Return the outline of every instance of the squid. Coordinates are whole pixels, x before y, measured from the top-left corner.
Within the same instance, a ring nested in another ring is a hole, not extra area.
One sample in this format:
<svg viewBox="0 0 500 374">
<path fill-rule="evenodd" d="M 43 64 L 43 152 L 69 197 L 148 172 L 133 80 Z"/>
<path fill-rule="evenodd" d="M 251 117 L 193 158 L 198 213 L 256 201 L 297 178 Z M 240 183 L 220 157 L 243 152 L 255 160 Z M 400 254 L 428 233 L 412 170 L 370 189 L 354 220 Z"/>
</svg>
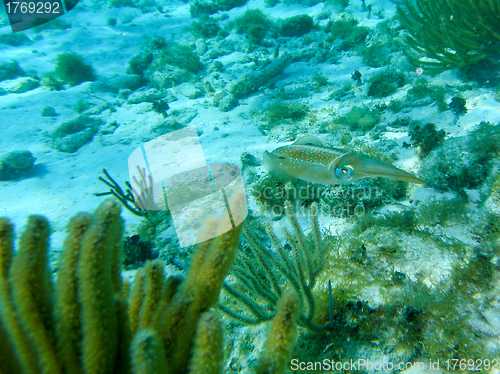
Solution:
<svg viewBox="0 0 500 374">
<path fill-rule="evenodd" d="M 347 151 L 343 149 L 326 147 L 318 138 L 308 135 L 299 139 L 292 144 L 280 147 L 270 152 L 264 152 L 263 159 L 265 167 L 274 177 L 286 181 L 300 179 L 309 182 L 329 185 L 351 183 L 363 178 L 374 177 L 380 177 L 419 184 L 426 184 L 421 179 L 388 163 L 373 159 L 362 154 Z"/>
</svg>

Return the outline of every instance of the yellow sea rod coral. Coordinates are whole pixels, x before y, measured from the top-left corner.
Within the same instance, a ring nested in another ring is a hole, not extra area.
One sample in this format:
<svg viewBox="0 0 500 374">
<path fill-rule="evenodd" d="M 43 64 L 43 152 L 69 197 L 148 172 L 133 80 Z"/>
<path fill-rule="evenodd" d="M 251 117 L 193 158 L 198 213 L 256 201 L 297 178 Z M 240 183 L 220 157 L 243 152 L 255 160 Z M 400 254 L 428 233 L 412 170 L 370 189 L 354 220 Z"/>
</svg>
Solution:
<svg viewBox="0 0 500 374">
<path fill-rule="evenodd" d="M 240 226 L 213 239 L 199 244 L 195 249 L 191 266 L 184 281 L 176 277 L 165 278 L 161 261 L 150 262 L 137 273 L 130 292 L 121 277 L 121 249 L 123 222 L 120 216 L 120 204 L 113 200 L 107 200 L 91 215 L 82 213 L 71 219 L 55 285 L 48 264 L 49 225 L 45 217 L 31 216 L 19 242 L 17 254 L 14 250 L 13 227 L 7 219 L 0 218 L 0 374 L 77 373 L 100 374 L 208 373 L 212 374 L 221 373 L 223 365 L 223 336 L 219 316 L 210 309 L 216 304 L 224 279 L 232 264 L 239 242 Z M 281 362 L 289 350 L 284 348 L 281 337 L 292 337 L 293 326 L 285 325 L 282 314 L 278 313 L 276 322 L 282 329 L 272 328 L 266 348 L 268 352 L 282 352 L 283 356 L 272 359 L 277 363 Z M 215 230 L 220 222 L 215 218 L 206 220 L 205 230 Z M 242 197 L 235 193 L 229 201 L 237 205 Z M 296 325 L 296 316 L 292 313 L 287 318 L 292 325 Z"/>
<path fill-rule="evenodd" d="M 268 337 L 256 369 L 256 374 L 274 374 L 283 373 L 289 360 L 296 339 L 297 331 L 297 318 L 299 314 L 300 303 L 296 294 L 292 291 L 287 291 L 282 296 L 277 306 L 277 312 L 272 321 L 268 333 Z"/>
</svg>

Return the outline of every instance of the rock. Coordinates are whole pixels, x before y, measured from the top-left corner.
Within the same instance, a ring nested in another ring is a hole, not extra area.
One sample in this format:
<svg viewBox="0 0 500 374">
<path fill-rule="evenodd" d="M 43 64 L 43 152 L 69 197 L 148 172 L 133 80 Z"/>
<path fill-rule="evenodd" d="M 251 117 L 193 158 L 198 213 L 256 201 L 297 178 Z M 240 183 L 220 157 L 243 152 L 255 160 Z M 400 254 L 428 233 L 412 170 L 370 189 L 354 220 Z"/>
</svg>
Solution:
<svg viewBox="0 0 500 374">
<path fill-rule="evenodd" d="M 269 132 L 268 137 L 268 142 L 273 142 L 280 143 L 287 142 L 295 140 L 297 135 L 297 131 L 296 127 L 288 124 L 284 124 L 273 127 Z"/>
<path fill-rule="evenodd" d="M 192 74 L 185 70 L 171 65 L 167 65 L 160 71 L 155 71 L 147 76 L 152 86 L 156 88 L 161 90 L 170 88 L 176 86 L 181 83 L 187 82 L 192 78 Z"/>
<path fill-rule="evenodd" d="M 57 116 L 56 110 L 52 107 L 50 106 L 46 106 L 42 111 L 42 116 L 45 117 L 53 117 Z"/>
<path fill-rule="evenodd" d="M 445 191 L 449 190 L 460 191 L 466 189 L 476 189 L 480 187 L 486 179 L 493 165 L 495 151 L 489 149 L 485 139 L 477 145 L 473 135 L 474 132 L 465 137 L 456 137 L 445 140 L 443 144 L 431 151 L 427 157 L 423 159 L 418 177 L 426 181 L 426 187 L 433 187 L 439 190 Z M 495 133 L 490 133 L 490 140 L 495 140 Z M 491 146 L 498 146 L 496 143 Z"/>
<path fill-rule="evenodd" d="M 240 159 L 244 168 L 250 166 L 261 166 L 263 162 L 253 155 L 247 152 L 245 152 L 241 154 Z"/>
<path fill-rule="evenodd" d="M 165 93 L 153 88 L 148 89 L 136 91 L 129 96 L 127 102 L 129 104 L 136 104 L 144 102 L 149 102 L 151 103 L 157 100 L 162 99 L 165 97 Z"/>
<path fill-rule="evenodd" d="M 213 97 L 213 101 L 212 102 L 214 106 L 218 107 L 220 102 L 228 93 L 226 90 L 223 90 L 216 92 Z"/>
<path fill-rule="evenodd" d="M 4 181 L 17 179 L 22 173 L 24 171 L 31 168 L 35 164 L 35 159 L 31 153 L 31 152 L 24 150 L 16 150 L 18 151 L 13 151 L 0 156 L 0 180 Z"/>
<path fill-rule="evenodd" d="M 219 109 L 224 112 L 230 111 L 231 110 L 238 105 L 238 100 L 233 94 L 227 93 L 229 94 L 225 96 L 220 100 L 219 105 Z"/>
<path fill-rule="evenodd" d="M 6 81 L 2 83 L 2 88 L 8 93 L 23 93 L 34 89 L 40 87 L 40 82 L 34 78 L 27 77 L 23 78 L 19 78 L 14 80 Z"/>
<path fill-rule="evenodd" d="M 0 81 L 7 80 L 16 79 L 14 78 L 25 76 L 26 74 L 16 61 L 12 61 L 11 63 L 4 62 L 0 62 Z"/>
<path fill-rule="evenodd" d="M 95 134 L 98 132 L 99 128 L 103 122 L 101 119 L 85 116 L 81 116 L 73 120 L 64 123 L 55 130 L 52 135 L 53 140 L 52 144 L 54 148 L 60 151 L 70 153 L 75 152 L 84 145 L 91 141 Z"/>
<path fill-rule="evenodd" d="M 201 97 L 204 96 L 204 92 L 199 88 L 189 83 L 185 83 L 180 85 L 174 90 L 178 93 L 190 99 L 196 99 Z"/>
<path fill-rule="evenodd" d="M 110 77 L 101 77 L 96 81 L 91 84 L 92 91 L 96 91 L 118 93 L 120 90 L 127 89 L 134 91 L 141 87 L 146 83 L 144 79 L 139 75 L 131 74 L 127 74 L 125 75 L 117 75 Z"/>
<path fill-rule="evenodd" d="M 162 135 L 185 127 L 196 117 L 198 113 L 196 109 L 192 108 L 181 108 L 183 109 L 172 110 L 167 118 L 163 122 L 156 126 L 151 130 L 158 135 Z"/>
<path fill-rule="evenodd" d="M 244 98 L 253 93 L 258 91 L 262 87 L 270 84 L 276 80 L 278 75 L 280 75 L 285 68 L 292 62 L 292 56 L 286 52 L 282 57 L 271 60 L 263 69 L 256 71 L 252 71 L 244 74 L 239 80 L 232 84 L 229 90 L 236 98 L 240 99 Z"/>
</svg>

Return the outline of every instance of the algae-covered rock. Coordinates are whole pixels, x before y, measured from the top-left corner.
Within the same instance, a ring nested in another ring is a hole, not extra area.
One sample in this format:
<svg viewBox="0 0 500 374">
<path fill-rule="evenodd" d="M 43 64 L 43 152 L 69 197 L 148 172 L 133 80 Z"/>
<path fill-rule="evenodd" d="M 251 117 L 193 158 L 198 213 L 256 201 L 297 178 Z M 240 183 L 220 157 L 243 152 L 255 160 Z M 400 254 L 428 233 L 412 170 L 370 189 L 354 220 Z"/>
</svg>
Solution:
<svg viewBox="0 0 500 374">
<path fill-rule="evenodd" d="M 180 83 L 190 81 L 194 75 L 198 73 L 204 68 L 204 64 L 200 60 L 193 47 L 179 44 L 172 42 L 168 42 L 162 37 L 157 36 L 150 39 L 145 46 L 145 50 L 131 60 L 129 64 L 129 71 L 135 74 L 142 75 L 145 79 L 150 81 L 153 86 L 159 89 L 169 88 L 177 85 Z"/>
<path fill-rule="evenodd" d="M 474 156 L 467 152 L 467 139 L 463 137 L 450 138 L 441 146 L 430 153 L 428 157 L 423 160 L 420 170 L 419 177 L 426 181 L 426 185 L 441 190 L 459 190 L 465 188 L 475 188 L 483 181 L 486 175 L 483 165 L 474 165 Z"/>
<path fill-rule="evenodd" d="M 129 95 L 127 102 L 129 104 L 136 104 L 144 102 L 151 102 L 151 103 L 164 98 L 165 97 L 165 93 L 158 90 L 154 88 L 148 89 L 141 89 Z"/>
<path fill-rule="evenodd" d="M 227 112 L 231 110 L 238 105 L 238 100 L 235 96 L 230 93 L 227 94 L 227 95 L 222 98 L 219 102 L 219 109 L 224 112 Z"/>
<path fill-rule="evenodd" d="M 154 127 L 152 130 L 153 134 L 161 135 L 183 128 L 187 126 L 198 114 L 197 110 L 193 108 L 188 107 L 170 111 L 168 117 L 166 117 L 164 121 Z"/>
<path fill-rule="evenodd" d="M 104 122 L 100 119 L 87 116 L 81 116 L 73 120 L 66 122 L 61 125 L 53 132 L 51 136 L 53 140 L 52 143 L 53 147 L 59 151 L 71 153 L 75 152 L 84 145 L 90 142 L 99 129 L 100 125 Z"/>
<path fill-rule="evenodd" d="M 40 82 L 39 81 L 35 79 L 30 77 L 25 77 L 27 78 L 18 78 L 20 79 L 16 81 L 16 84 L 12 87 L 10 91 L 13 93 L 24 93 L 32 90 L 39 87 L 40 86 Z"/>
<path fill-rule="evenodd" d="M 411 138 L 411 141 L 414 146 L 419 148 L 420 153 L 423 158 L 428 155 L 430 151 L 438 146 L 443 142 L 446 135 L 445 131 L 441 130 L 437 131 L 435 125 L 431 123 L 426 124 L 425 126 L 421 126 L 416 123 L 411 123 L 409 130 L 409 134 Z"/>
<path fill-rule="evenodd" d="M 0 43 L 6 44 L 15 47 L 21 46 L 25 46 L 33 44 L 33 41 L 29 38 L 23 33 L 18 33 L 12 34 L 14 33 L 8 32 L 10 33 L 0 34 Z"/>
<path fill-rule="evenodd" d="M 432 151 L 429 155 L 422 163 L 420 171 L 420 177 L 426 181 L 427 186 L 433 187 L 440 190 L 454 190 L 458 191 L 465 188 L 472 189 L 477 188 L 484 182 L 492 167 L 495 159 L 500 153 L 500 126 L 491 124 L 487 122 L 482 122 L 466 137 L 457 137 L 449 139 L 439 147 Z"/>
<path fill-rule="evenodd" d="M 24 93 L 39 87 L 41 83 L 36 79 L 29 77 L 23 77 L 19 78 L 2 82 L 2 88 L 6 93 L 18 93 L 16 94 Z"/>
<path fill-rule="evenodd" d="M 0 181 L 15 180 L 21 176 L 22 172 L 30 168 L 34 165 L 35 161 L 35 157 L 29 151 L 23 150 L 17 150 L 4 154 L 0 156 Z"/>
<path fill-rule="evenodd" d="M 335 120 L 336 123 L 343 124 L 348 126 L 354 130 L 370 131 L 381 119 L 382 115 L 381 111 L 375 108 L 371 109 L 372 108 L 354 106 L 347 114 Z"/>
<path fill-rule="evenodd" d="M 17 61 L 13 61 L 9 63 L 4 62 L 0 63 L 0 81 L 14 79 L 18 77 L 25 76 L 26 74 L 22 68 L 19 65 Z"/>
<path fill-rule="evenodd" d="M 177 87 L 176 92 L 190 99 L 196 99 L 201 97 L 205 94 L 204 93 L 200 88 L 192 84 L 188 83 L 183 83 Z"/>
<path fill-rule="evenodd" d="M 243 98 L 259 90 L 263 85 L 271 83 L 292 61 L 291 54 L 285 53 L 282 57 L 274 59 L 267 65 L 262 70 L 249 72 L 245 74 L 234 84 L 233 84 L 229 90 L 237 99 Z"/>
<path fill-rule="evenodd" d="M 292 141 L 296 140 L 298 130 L 296 125 L 288 124 L 282 124 L 274 127 L 269 131 L 268 136 L 268 142 L 273 142 L 280 143 Z"/>
<path fill-rule="evenodd" d="M 190 81 L 192 74 L 185 70 L 175 66 L 169 65 L 165 65 L 161 71 L 154 71 L 147 76 L 152 86 L 158 89 L 167 89 L 176 86 L 181 83 Z"/>
<path fill-rule="evenodd" d="M 109 77 L 102 77 L 92 84 L 91 89 L 95 91 L 118 93 L 122 89 L 129 89 L 134 91 L 141 87 L 145 82 L 143 78 L 139 75 L 133 74 L 126 74 L 124 75 L 117 75 Z"/>
<path fill-rule="evenodd" d="M 246 152 L 243 152 L 240 157 L 240 160 L 242 164 L 243 168 L 248 167 L 256 166 L 260 166 L 262 165 L 262 161 L 250 153 Z"/>
</svg>

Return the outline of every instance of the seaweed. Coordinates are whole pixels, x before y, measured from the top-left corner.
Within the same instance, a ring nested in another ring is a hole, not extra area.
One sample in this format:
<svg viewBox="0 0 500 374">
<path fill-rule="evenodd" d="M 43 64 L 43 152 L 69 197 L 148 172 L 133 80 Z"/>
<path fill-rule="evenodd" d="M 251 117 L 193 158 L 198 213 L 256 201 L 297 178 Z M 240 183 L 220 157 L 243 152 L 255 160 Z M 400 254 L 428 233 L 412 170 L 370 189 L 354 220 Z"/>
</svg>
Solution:
<svg viewBox="0 0 500 374">
<path fill-rule="evenodd" d="M 370 83 L 368 91 L 368 96 L 378 98 L 383 98 L 388 96 L 396 92 L 398 88 L 402 87 L 406 82 L 406 78 L 404 74 L 395 70 L 390 69 L 385 71 L 378 73 L 372 76 L 369 80 Z"/>
<path fill-rule="evenodd" d="M 132 235 L 124 239 L 123 248 L 123 264 L 127 270 L 136 269 L 144 266 L 144 263 L 148 260 L 153 260 L 158 258 L 158 253 L 153 250 L 153 243 L 146 241 L 141 240 L 140 235 Z"/>
<path fill-rule="evenodd" d="M 328 78 L 324 76 L 321 72 L 315 72 L 312 77 L 312 83 L 315 92 L 321 92 L 325 86 L 329 85 L 330 83 Z"/>
<path fill-rule="evenodd" d="M 346 125 L 353 130 L 360 130 L 366 132 L 371 130 L 381 119 L 382 115 L 381 111 L 375 108 L 371 109 L 363 106 L 363 107 L 354 106 L 346 115 L 337 118 L 335 122 Z"/>
<path fill-rule="evenodd" d="M 204 38 L 212 38 L 216 36 L 221 31 L 221 27 L 218 24 L 216 20 L 210 17 L 201 17 L 200 21 L 194 22 L 192 23 L 190 28 L 198 35 Z"/>
<path fill-rule="evenodd" d="M 265 128 L 269 130 L 276 126 L 280 124 L 291 122 L 300 121 L 306 117 L 310 110 L 307 104 L 297 102 L 287 103 L 280 101 L 276 101 L 263 109 L 262 113 L 264 117 L 265 121 Z"/>
<path fill-rule="evenodd" d="M 97 78 L 94 70 L 92 66 L 84 62 L 83 57 L 73 52 L 59 53 L 56 58 L 56 65 L 54 73 L 61 81 L 71 86 L 75 86 L 87 81 L 95 81 Z"/>
<path fill-rule="evenodd" d="M 459 192 L 466 188 L 476 188 L 483 184 L 494 165 L 495 160 L 500 153 L 500 126 L 483 121 L 466 137 L 459 137 L 451 138 L 447 140 L 428 155 L 424 160 L 421 167 L 420 172 L 422 179 L 426 180 L 427 185 L 442 190 L 454 190 Z"/>
<path fill-rule="evenodd" d="M 456 97 L 453 97 L 449 105 L 450 110 L 452 110 L 454 114 L 458 116 L 467 113 L 466 102 L 466 100 L 458 96 L 454 96 Z"/>
<path fill-rule="evenodd" d="M 366 40 L 370 32 L 370 28 L 363 26 L 358 26 L 359 21 L 351 17 L 345 17 L 344 17 L 335 21 L 329 21 L 325 27 L 325 31 L 329 36 L 329 40 L 332 41 L 340 40 L 340 49 L 346 51 L 364 43 Z"/>
<path fill-rule="evenodd" d="M 422 158 L 426 156 L 435 148 L 442 144 L 445 138 L 446 134 L 444 130 L 437 131 L 435 124 L 429 123 L 422 127 L 422 126 L 416 123 L 412 123 L 409 129 L 409 134 L 411 138 L 411 141 L 414 147 L 419 147 L 421 156 Z"/>
<path fill-rule="evenodd" d="M 129 66 L 126 72 L 143 76 L 144 72 L 150 65 L 153 60 L 153 54 L 150 52 L 140 52 L 140 53 L 134 56 L 129 62 Z"/>
<path fill-rule="evenodd" d="M 247 9 L 244 14 L 235 21 L 236 31 L 239 34 L 245 34 L 249 38 L 251 43 L 257 44 L 261 44 L 263 40 L 273 25 L 272 21 L 259 9 Z"/>
</svg>

